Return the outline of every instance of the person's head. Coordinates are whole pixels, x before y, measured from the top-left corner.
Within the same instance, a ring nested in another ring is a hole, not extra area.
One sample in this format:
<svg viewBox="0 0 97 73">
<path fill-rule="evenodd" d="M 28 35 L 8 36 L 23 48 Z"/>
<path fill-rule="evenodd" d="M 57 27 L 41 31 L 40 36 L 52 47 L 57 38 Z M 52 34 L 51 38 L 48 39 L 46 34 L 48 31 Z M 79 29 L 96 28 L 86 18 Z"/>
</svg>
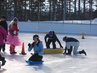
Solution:
<svg viewBox="0 0 97 73">
<path fill-rule="evenodd" d="M 63 41 L 66 41 L 67 37 L 66 35 L 64 38 L 63 36 Z"/>
<path fill-rule="evenodd" d="M 16 16 L 13 20 L 13 21 L 16 25 L 18 22 L 18 18 Z"/>
<path fill-rule="evenodd" d="M 1 21 L 5 21 L 5 16 L 2 16 L 1 19 Z"/>
<path fill-rule="evenodd" d="M 39 40 L 39 36 L 38 35 L 34 35 L 33 38 L 34 42 L 38 42 Z"/>
<path fill-rule="evenodd" d="M 54 31 L 49 31 L 48 35 L 49 34 L 51 36 L 55 35 L 54 34 Z"/>
</svg>

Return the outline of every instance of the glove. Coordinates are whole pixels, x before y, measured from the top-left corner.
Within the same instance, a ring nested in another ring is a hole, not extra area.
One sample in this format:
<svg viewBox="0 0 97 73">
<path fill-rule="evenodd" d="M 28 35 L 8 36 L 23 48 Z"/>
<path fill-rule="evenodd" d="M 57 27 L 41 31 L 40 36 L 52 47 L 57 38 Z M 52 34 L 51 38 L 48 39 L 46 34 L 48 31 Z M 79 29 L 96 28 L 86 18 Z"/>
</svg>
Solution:
<svg viewBox="0 0 97 73">
<path fill-rule="evenodd" d="M 35 42 L 34 42 L 30 45 L 34 46 Z"/>
<path fill-rule="evenodd" d="M 30 42 L 28 45 L 29 49 L 31 46 Z"/>
</svg>

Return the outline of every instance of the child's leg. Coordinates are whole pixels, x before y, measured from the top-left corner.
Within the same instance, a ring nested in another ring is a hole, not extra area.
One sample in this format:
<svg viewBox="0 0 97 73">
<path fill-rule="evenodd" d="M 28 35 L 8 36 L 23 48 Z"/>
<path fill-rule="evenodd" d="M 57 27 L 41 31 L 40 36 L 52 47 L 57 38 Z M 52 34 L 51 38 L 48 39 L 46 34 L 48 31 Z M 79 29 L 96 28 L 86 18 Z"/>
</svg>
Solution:
<svg viewBox="0 0 97 73">
<path fill-rule="evenodd" d="M 1 51 L 2 45 L 0 45 L 0 53 Z"/>
<path fill-rule="evenodd" d="M 13 45 L 13 52 L 15 52 L 15 45 Z"/>
<path fill-rule="evenodd" d="M 2 61 L 2 66 L 5 65 L 6 61 L 5 62 L 5 58 L 0 55 L 0 61 Z"/>
<path fill-rule="evenodd" d="M 68 49 L 68 54 L 71 55 L 73 47 L 74 46 L 70 46 L 70 49 Z"/>
<path fill-rule="evenodd" d="M 12 45 L 10 45 L 10 53 L 12 53 L 13 52 Z"/>
<path fill-rule="evenodd" d="M 52 41 L 49 39 L 48 40 L 47 45 L 46 43 L 47 48 L 50 48 L 50 45 Z"/>
<path fill-rule="evenodd" d="M 74 46 L 73 54 L 76 55 L 80 53 L 78 52 L 77 51 L 79 46 Z"/>
<path fill-rule="evenodd" d="M 36 59 L 36 61 L 42 61 L 43 56 L 38 55 Z"/>
<path fill-rule="evenodd" d="M 57 41 L 53 40 L 52 41 L 53 49 L 56 49 L 56 45 L 55 42 Z"/>
<path fill-rule="evenodd" d="M 36 57 L 33 55 L 27 60 L 31 61 L 35 61 L 34 58 Z"/>
<path fill-rule="evenodd" d="M 15 46 L 14 45 L 10 45 L 10 53 L 13 53 L 15 48 Z"/>
<path fill-rule="evenodd" d="M 3 51 L 4 53 L 5 51 L 5 43 L 2 47 Z"/>
</svg>

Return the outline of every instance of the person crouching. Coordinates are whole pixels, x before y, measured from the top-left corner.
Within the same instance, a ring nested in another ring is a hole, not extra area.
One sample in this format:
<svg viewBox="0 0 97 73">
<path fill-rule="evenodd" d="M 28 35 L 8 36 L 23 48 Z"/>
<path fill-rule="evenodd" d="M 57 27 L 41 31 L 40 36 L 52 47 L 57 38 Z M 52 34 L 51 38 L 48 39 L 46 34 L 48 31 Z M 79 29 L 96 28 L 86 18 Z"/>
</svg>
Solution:
<svg viewBox="0 0 97 73">
<path fill-rule="evenodd" d="M 43 53 L 43 45 L 41 41 L 39 40 L 39 36 L 38 35 L 34 35 L 33 38 L 34 41 L 31 45 L 29 42 L 28 47 L 29 45 L 28 51 L 31 51 L 33 47 L 34 53 L 28 60 L 31 61 L 42 61 L 43 55 L 42 57 Z"/>
<path fill-rule="evenodd" d="M 77 51 L 80 44 L 78 43 L 80 43 L 76 38 L 70 37 L 65 36 L 63 39 L 64 42 L 66 42 L 66 46 L 65 49 L 66 49 L 64 53 L 64 54 L 69 55 L 71 55 L 73 49 L 73 54 L 75 55 L 79 54 L 83 54 L 87 55 L 85 51 L 86 50 L 78 51 Z M 68 51 L 68 52 L 67 53 L 67 51 Z"/>
</svg>

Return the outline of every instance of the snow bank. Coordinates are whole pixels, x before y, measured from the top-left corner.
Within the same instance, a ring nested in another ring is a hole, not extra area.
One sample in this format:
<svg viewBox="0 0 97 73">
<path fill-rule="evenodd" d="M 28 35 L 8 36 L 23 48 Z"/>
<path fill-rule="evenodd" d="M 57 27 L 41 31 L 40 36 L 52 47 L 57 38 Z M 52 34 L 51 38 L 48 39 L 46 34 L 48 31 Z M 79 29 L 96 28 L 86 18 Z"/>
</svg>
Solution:
<svg viewBox="0 0 97 73">
<path fill-rule="evenodd" d="M 93 22 L 97 22 L 97 18 L 95 18 L 94 20 L 93 18 Z"/>
<path fill-rule="evenodd" d="M 19 22 L 19 25 L 20 31 L 30 32 L 28 31 L 39 32 L 49 32 L 47 31 L 52 30 L 58 33 L 72 33 L 79 34 L 83 33 L 88 34 L 96 34 L 97 36 L 97 23 L 92 22 L 91 26 L 90 23 L 90 21 L 86 20 L 87 21 L 64 21 L 64 24 L 63 21 L 47 21 L 33 22 L 29 21 L 31 22 L 27 21 L 29 22 Z M 8 22 L 9 24 L 9 21 Z"/>
</svg>

